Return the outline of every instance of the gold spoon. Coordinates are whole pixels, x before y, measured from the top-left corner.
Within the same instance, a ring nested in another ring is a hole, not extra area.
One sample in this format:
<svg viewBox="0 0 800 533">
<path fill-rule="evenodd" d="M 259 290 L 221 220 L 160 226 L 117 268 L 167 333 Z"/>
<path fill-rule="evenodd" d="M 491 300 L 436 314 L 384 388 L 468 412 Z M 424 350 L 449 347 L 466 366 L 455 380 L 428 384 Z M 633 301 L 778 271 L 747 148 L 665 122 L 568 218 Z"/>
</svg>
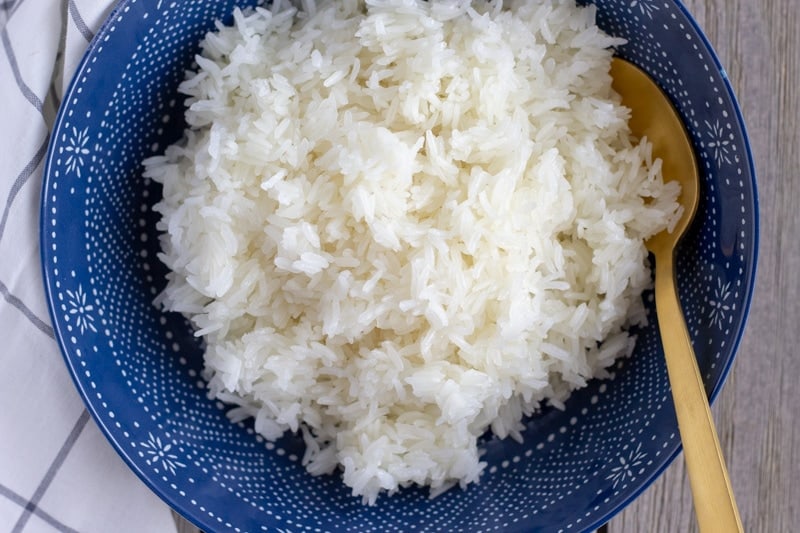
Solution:
<svg viewBox="0 0 800 533">
<path fill-rule="evenodd" d="M 688 474 L 700 531 L 704 533 L 712 532 L 729 533 L 743 530 L 703 384 L 684 319 L 676 288 L 674 257 L 676 246 L 690 225 L 698 206 L 700 174 L 690 140 L 681 120 L 665 94 L 641 69 L 624 60 L 614 57 L 611 68 L 614 90 L 621 95 L 623 104 L 631 110 L 630 126 L 633 134 L 640 138 L 646 136 L 653 146 L 653 157 L 662 159 L 664 180 L 678 180 L 682 188 L 679 200 L 684 209 L 683 215 L 672 232 L 664 231 L 649 239 L 646 245 L 655 258 L 655 298 L 658 321 Z"/>
</svg>

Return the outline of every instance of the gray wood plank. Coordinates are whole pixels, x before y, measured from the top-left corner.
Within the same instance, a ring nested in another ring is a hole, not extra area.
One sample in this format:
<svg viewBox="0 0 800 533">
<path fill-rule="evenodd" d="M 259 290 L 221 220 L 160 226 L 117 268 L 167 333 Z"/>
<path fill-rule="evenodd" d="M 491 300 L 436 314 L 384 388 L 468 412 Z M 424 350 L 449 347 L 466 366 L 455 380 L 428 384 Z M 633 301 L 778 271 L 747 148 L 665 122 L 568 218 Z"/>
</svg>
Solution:
<svg viewBox="0 0 800 533">
<path fill-rule="evenodd" d="M 180 515 L 174 511 L 171 511 L 176 524 L 177 533 L 200 533 L 199 529 Z"/>
</svg>

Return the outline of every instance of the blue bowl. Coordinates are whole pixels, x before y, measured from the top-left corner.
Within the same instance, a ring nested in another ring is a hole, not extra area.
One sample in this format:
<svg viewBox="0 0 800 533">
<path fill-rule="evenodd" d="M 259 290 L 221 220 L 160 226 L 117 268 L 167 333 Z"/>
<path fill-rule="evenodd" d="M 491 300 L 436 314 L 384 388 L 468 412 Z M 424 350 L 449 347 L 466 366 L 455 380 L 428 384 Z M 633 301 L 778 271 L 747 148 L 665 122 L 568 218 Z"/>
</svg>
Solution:
<svg viewBox="0 0 800 533">
<path fill-rule="evenodd" d="M 122 458 L 164 501 L 205 531 L 585 531 L 605 523 L 653 482 L 680 450 L 680 441 L 656 324 L 641 331 L 634 357 L 615 366 L 613 380 L 592 383 L 572 396 L 565 411 L 549 410 L 527 420 L 524 444 L 487 438 L 483 445 L 488 465 L 479 484 L 429 499 L 424 489 L 408 489 L 369 508 L 351 495 L 338 476 L 311 477 L 300 464 L 302 441 L 290 436 L 271 444 L 255 434 L 250 424 L 230 424 L 223 405 L 207 398 L 201 378 L 202 349 L 185 318 L 160 312 L 151 301 L 164 285 L 165 268 L 158 260 L 157 218 L 149 207 L 160 197 L 158 186 L 141 179 L 141 161 L 179 138 L 183 129 L 183 107 L 176 90 L 197 51 L 198 42 L 218 18 L 229 20 L 233 7 L 256 3 L 231 0 L 122 0 L 90 45 L 60 109 L 47 157 L 41 212 L 42 262 L 51 315 L 67 365 L 92 415 Z M 677 262 L 679 293 L 707 391 L 712 398 L 719 392 L 733 361 L 744 328 L 754 282 L 758 237 L 758 220 L 755 175 L 744 124 L 727 76 L 700 29 L 678 0 L 597 0 L 598 22 L 607 32 L 630 40 L 617 53 L 648 70 L 671 97 L 689 129 L 702 171 L 702 197 L 696 222 L 680 249 Z M 652 314 L 652 296 L 645 295 Z"/>
</svg>

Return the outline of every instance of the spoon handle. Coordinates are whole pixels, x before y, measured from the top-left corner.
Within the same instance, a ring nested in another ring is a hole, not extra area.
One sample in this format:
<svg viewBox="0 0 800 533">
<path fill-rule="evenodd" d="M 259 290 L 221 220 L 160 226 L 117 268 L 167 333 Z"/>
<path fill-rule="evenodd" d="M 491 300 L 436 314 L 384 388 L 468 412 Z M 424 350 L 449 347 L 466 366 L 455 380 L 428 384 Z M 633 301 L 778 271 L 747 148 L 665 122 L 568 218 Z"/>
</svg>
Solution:
<svg viewBox="0 0 800 533">
<path fill-rule="evenodd" d="M 655 298 L 659 326 L 677 418 L 699 529 L 703 533 L 715 532 L 726 533 L 743 531 L 732 488 L 710 410 L 708 400 L 679 302 L 673 265 L 673 253 L 670 251 L 656 255 Z"/>
</svg>

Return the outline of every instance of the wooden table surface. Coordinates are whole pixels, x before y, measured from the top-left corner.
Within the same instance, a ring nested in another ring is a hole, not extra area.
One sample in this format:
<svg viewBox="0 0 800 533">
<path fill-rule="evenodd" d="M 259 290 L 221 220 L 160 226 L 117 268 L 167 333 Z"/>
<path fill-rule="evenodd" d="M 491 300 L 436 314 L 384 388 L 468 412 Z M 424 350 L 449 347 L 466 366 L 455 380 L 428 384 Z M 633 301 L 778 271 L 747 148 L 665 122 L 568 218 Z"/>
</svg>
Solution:
<svg viewBox="0 0 800 533">
<path fill-rule="evenodd" d="M 800 415 L 800 354 L 794 351 L 800 347 L 800 21 L 798 0 L 683 0 L 710 40 L 726 68 L 744 112 L 757 167 L 761 217 L 761 237 L 757 285 L 746 333 L 730 377 L 712 409 L 746 531 L 759 533 L 796 531 L 800 522 L 800 422 L 795 424 L 793 418 Z M 610 533 L 696 532 L 689 486 L 680 456 L 659 480 L 607 526 Z M 176 517 L 180 533 L 197 532 L 195 528 Z"/>
</svg>

